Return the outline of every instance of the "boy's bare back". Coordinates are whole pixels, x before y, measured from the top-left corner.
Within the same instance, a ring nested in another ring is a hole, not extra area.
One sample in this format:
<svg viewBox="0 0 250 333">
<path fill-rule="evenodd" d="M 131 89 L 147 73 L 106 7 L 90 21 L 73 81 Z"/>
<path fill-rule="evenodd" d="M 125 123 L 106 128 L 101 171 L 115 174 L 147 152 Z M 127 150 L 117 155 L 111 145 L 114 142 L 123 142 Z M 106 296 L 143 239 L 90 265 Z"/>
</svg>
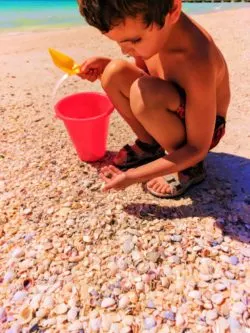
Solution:
<svg viewBox="0 0 250 333">
<path fill-rule="evenodd" d="M 227 111 L 230 99 L 229 75 L 227 66 L 223 56 L 211 37 L 203 28 L 190 18 L 183 13 L 181 14 L 180 20 L 182 31 L 182 39 L 178 39 L 178 47 L 169 49 L 168 44 L 164 51 L 160 54 L 155 55 L 151 58 L 144 61 L 150 75 L 156 76 L 162 79 L 178 83 L 186 92 L 188 87 L 185 84 L 185 77 L 192 77 L 196 71 L 202 71 L 205 81 L 206 77 L 214 66 L 216 77 L 216 88 L 217 110 L 217 115 L 220 115 L 226 118 Z"/>
</svg>

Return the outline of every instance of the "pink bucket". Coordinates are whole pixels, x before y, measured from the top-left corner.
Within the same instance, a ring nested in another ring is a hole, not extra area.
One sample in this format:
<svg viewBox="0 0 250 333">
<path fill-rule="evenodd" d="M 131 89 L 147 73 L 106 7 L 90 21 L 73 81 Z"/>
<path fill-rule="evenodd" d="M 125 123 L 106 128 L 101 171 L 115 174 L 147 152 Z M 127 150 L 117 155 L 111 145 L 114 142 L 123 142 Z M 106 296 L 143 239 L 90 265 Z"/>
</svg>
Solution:
<svg viewBox="0 0 250 333">
<path fill-rule="evenodd" d="M 59 119 L 63 120 L 64 124 L 73 143 L 80 159 L 87 162 L 93 162 L 99 160 L 105 155 L 110 115 L 114 109 L 114 107 L 108 97 L 104 94 L 91 92 L 79 93 L 68 96 L 60 100 L 55 106 L 56 115 Z"/>
</svg>

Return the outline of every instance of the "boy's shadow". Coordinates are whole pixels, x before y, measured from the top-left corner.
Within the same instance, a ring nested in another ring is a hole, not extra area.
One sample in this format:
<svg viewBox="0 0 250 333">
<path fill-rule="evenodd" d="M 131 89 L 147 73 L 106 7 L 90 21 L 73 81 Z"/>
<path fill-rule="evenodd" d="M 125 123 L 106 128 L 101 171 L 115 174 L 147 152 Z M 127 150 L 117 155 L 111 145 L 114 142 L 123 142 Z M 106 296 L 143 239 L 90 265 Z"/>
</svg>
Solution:
<svg viewBox="0 0 250 333">
<path fill-rule="evenodd" d="M 143 220 L 164 219 L 181 219 L 191 217 L 213 217 L 217 220 L 217 224 L 223 231 L 223 233 L 242 242 L 250 243 L 250 160 L 246 158 L 230 154 L 210 152 L 206 160 L 207 179 L 201 184 L 193 188 L 183 197 L 175 200 L 174 206 L 172 200 L 164 199 L 152 199 L 159 201 L 159 205 L 148 203 L 152 198 L 150 194 L 145 194 L 145 202 L 131 203 L 125 206 L 125 211 L 129 214 L 136 216 Z M 98 169 L 110 164 L 115 153 L 110 150 L 103 160 L 92 165 Z M 193 204 L 187 205 L 179 204 L 183 198 L 190 198 Z"/>
</svg>

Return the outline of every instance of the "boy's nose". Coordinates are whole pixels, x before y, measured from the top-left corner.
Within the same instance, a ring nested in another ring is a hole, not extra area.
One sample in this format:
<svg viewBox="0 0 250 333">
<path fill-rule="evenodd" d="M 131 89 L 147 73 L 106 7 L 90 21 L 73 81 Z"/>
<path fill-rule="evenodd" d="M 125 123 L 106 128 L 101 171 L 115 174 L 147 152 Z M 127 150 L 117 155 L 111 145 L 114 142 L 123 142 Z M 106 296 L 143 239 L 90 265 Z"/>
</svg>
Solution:
<svg viewBox="0 0 250 333">
<path fill-rule="evenodd" d="M 124 55 L 130 54 L 132 50 L 132 48 L 126 47 L 121 47 L 121 50 Z"/>
</svg>

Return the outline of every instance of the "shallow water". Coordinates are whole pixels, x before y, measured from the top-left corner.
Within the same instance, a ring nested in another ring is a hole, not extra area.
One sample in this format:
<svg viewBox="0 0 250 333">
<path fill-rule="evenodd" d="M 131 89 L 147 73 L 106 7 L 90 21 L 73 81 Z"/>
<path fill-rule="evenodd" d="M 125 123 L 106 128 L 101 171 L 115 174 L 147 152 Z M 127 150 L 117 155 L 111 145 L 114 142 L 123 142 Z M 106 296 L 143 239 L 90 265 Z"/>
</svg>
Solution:
<svg viewBox="0 0 250 333">
<path fill-rule="evenodd" d="M 76 0 L 35 0 L 37 1 L 29 0 L 0 0 L 0 10 L 1 14 L 0 25 L 0 30 L 18 29 L 25 30 L 33 28 L 64 27 L 68 27 L 86 24 L 79 12 Z M 222 3 L 183 3 L 183 11 L 189 14 L 200 14 L 231 9 L 246 7 L 250 7 L 250 4 L 245 2 L 237 3 Z"/>
</svg>

